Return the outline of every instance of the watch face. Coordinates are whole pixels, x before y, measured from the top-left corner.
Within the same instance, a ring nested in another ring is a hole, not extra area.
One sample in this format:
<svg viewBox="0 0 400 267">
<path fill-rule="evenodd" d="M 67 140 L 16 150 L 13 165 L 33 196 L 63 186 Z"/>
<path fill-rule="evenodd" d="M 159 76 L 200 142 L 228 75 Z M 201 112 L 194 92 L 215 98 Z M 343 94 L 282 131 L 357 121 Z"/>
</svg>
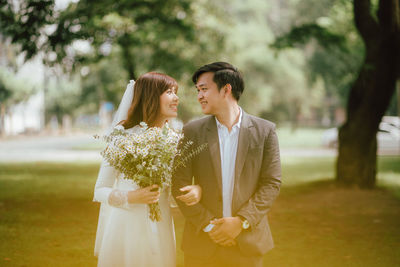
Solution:
<svg viewBox="0 0 400 267">
<path fill-rule="evenodd" d="M 242 228 L 244 229 L 248 229 L 250 226 L 249 222 L 246 220 L 244 220 L 242 224 Z"/>
</svg>

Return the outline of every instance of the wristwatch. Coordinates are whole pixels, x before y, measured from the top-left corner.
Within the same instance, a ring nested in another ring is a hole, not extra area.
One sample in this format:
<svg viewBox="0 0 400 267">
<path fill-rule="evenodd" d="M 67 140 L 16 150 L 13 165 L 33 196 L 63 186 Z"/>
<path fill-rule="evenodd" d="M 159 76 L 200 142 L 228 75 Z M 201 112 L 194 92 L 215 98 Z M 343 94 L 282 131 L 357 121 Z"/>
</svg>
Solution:
<svg viewBox="0 0 400 267">
<path fill-rule="evenodd" d="M 250 225 L 250 222 L 249 224 L 248 220 L 241 216 L 238 217 L 241 219 L 242 223 L 242 229 L 245 230 L 249 229 Z"/>
<path fill-rule="evenodd" d="M 205 228 L 204 226 L 203 231 L 207 233 L 211 231 L 213 229 L 215 225 L 210 223 L 211 224 L 208 224 Z"/>
</svg>

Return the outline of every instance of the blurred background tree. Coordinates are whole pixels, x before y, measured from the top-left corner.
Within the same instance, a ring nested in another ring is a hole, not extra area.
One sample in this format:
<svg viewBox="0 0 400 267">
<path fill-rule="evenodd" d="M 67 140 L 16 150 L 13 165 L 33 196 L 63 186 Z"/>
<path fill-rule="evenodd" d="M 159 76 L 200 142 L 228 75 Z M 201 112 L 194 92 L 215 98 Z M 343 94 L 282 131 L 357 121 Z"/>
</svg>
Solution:
<svg viewBox="0 0 400 267">
<path fill-rule="evenodd" d="M 24 0 L 17 6 L 10 1 L 2 8 L 3 34 L 12 38 L 12 42 L 20 46 L 20 51 L 25 52 L 25 60 L 40 54 L 47 66 L 61 66 L 68 75 L 78 73 L 81 77 L 81 92 L 74 111 L 96 112 L 104 101 L 117 104 L 127 80 L 136 78 L 138 74 L 153 70 L 165 72 L 178 79 L 181 85 L 181 100 L 180 117 L 185 121 L 200 114 L 193 90 L 182 90 L 193 86 L 190 82 L 190 74 L 199 66 L 209 61 L 226 60 L 240 67 L 245 77 L 246 91 L 241 102 L 248 112 L 279 122 L 290 122 L 294 130 L 301 120 L 301 124 L 318 125 L 323 121 L 327 127 L 336 123 L 335 108 L 344 104 L 344 96 L 349 82 L 353 76 L 351 66 L 359 64 L 357 60 L 347 60 L 354 64 L 348 64 L 338 59 L 338 54 L 346 59 L 350 52 L 334 48 L 336 43 L 330 44 L 335 53 L 327 51 L 319 43 L 299 45 L 279 54 L 269 44 L 293 25 L 318 19 L 327 22 L 347 33 L 350 17 L 333 21 L 337 13 L 347 13 L 327 1 L 272 1 L 268 3 L 259 0 L 211 2 L 207 0 L 187 1 L 73 1 L 62 7 L 56 7 L 51 0 L 40 1 Z M 275 41 L 276 47 L 284 48 L 282 38 Z M 38 21 L 33 27 L 28 27 L 28 21 Z M 61 92 L 59 101 L 51 101 L 56 104 L 65 98 Z M 299 33 L 292 38 L 298 41 Z M 332 40 L 328 39 L 324 42 L 329 45 Z M 87 107 L 79 109 L 85 102 Z M 52 70 L 50 76 L 55 76 Z"/>
<path fill-rule="evenodd" d="M 353 82 L 357 75 L 358 69 L 362 62 L 364 47 L 361 40 L 358 35 L 353 22 L 352 4 L 347 1 L 302 1 L 296 3 L 293 9 L 296 12 L 293 16 L 293 27 L 284 34 L 280 34 L 272 45 L 272 47 L 279 50 L 290 48 L 291 49 L 299 48 L 303 50 L 306 58 L 306 65 L 305 69 L 307 80 L 310 85 L 321 83 L 324 90 L 322 115 L 325 124 L 330 125 L 332 124 L 337 125 L 343 122 L 341 118 L 336 118 L 338 110 L 342 109 L 346 106 L 348 93 Z"/>
<path fill-rule="evenodd" d="M 25 80 L 17 77 L 15 73 L 7 69 L 0 66 L 0 125 L 5 125 L 5 117 L 8 110 L 12 105 L 28 100 L 29 96 L 38 90 L 34 86 Z M 4 135 L 4 127 L 0 127 L 0 135 Z"/>
<path fill-rule="evenodd" d="M 396 84 L 400 76 L 400 4 L 398 0 L 379 1 L 363 0 L 356 0 L 352 3 L 337 0 L 326 4 L 331 9 L 325 9 L 328 16 L 316 18 L 310 22 L 306 21 L 294 26 L 288 33 L 278 38 L 273 46 L 279 49 L 300 45 L 307 46 L 314 46 L 312 55 L 309 61 L 309 69 L 313 81 L 317 75 L 323 78 L 328 97 L 336 96 L 347 108 L 346 121 L 340 129 L 339 134 L 339 154 L 337 163 L 336 178 L 338 182 L 348 185 L 355 185 L 366 188 L 374 188 L 376 181 L 376 165 L 377 141 L 376 137 L 383 115 L 388 111 L 397 115 L 392 104 L 395 100 Z M 307 5 L 307 1 L 302 1 L 301 5 Z M 327 102 L 337 104 L 335 100 Z M 349 20 L 354 18 L 354 24 Z M 311 14 L 313 9 L 309 6 Z"/>
<path fill-rule="evenodd" d="M 184 122 L 201 115 L 190 78 L 196 68 L 208 62 L 227 61 L 239 67 L 244 74 L 246 90 L 240 103 L 246 111 L 277 122 L 279 126 L 289 123 L 294 131 L 299 126 L 338 126 L 345 122 L 341 129 L 337 179 L 347 184 L 356 184 L 363 187 L 371 187 L 375 184 L 376 154 L 376 133 L 383 114 L 397 115 L 399 110 L 394 94 L 395 82 L 398 78 L 398 17 L 398 0 L 356 0 L 352 2 L 341 0 L 277 0 L 273 1 L 251 0 L 244 1 L 178 0 L 101 0 L 97 1 L 83 0 L 58 1 L 52 0 L 8 0 L 0 2 L 0 47 L 8 46 L 15 56 L 2 56 L 1 65 L 7 72 L 16 74 L 23 61 L 40 58 L 47 67 L 42 88 L 46 93 L 46 107 L 48 118 L 55 115 L 60 121 L 66 114 L 74 119 L 83 114 L 96 114 L 104 104 L 117 104 L 128 81 L 145 72 L 154 70 L 167 73 L 179 81 L 181 103 L 178 115 Z M 4 81 L 0 87 L 1 106 L 15 93 Z"/>
<path fill-rule="evenodd" d="M 82 74 L 82 98 L 76 103 L 95 102 L 98 106 L 105 101 L 118 102 L 128 79 L 136 79 L 138 75 L 151 70 L 165 72 L 187 85 L 191 74 L 197 66 L 214 58 L 223 48 L 223 37 L 218 30 L 207 26 L 209 19 L 204 19 L 202 10 L 212 8 L 212 1 L 198 1 L 194 2 L 185 0 L 151 1 L 72 1 L 64 8 L 56 8 L 53 0 L 28 0 L 16 2 L 11 0 L 0 3 L 0 26 L 2 34 L 6 37 L 24 53 L 25 61 L 37 55 L 41 56 L 47 66 L 61 66 L 67 75 L 78 72 Z M 180 114 L 185 121 L 194 115 L 192 105 L 184 104 Z M 89 92 L 93 87 L 92 68 L 95 76 L 101 77 L 96 86 L 96 90 Z M 213 11 L 207 11 L 208 15 L 212 16 Z M 60 93 L 60 100 L 65 97 Z"/>
</svg>

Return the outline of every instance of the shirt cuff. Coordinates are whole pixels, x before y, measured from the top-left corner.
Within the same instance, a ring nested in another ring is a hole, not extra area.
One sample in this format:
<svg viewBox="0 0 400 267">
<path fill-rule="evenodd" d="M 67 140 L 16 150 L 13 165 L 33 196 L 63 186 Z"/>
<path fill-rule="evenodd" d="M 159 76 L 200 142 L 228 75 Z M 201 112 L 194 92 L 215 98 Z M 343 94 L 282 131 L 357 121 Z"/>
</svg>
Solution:
<svg viewBox="0 0 400 267">
<path fill-rule="evenodd" d="M 211 223 L 209 224 L 205 227 L 203 228 L 203 232 L 209 233 L 207 232 L 209 232 L 213 229 L 215 225 Z"/>
</svg>

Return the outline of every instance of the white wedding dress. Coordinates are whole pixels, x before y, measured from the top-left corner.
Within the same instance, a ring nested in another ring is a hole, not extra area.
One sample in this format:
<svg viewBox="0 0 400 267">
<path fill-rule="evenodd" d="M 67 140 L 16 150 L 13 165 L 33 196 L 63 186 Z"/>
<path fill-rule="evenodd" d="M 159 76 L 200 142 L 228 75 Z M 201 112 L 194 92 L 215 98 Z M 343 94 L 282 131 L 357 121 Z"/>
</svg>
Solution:
<svg viewBox="0 0 400 267">
<path fill-rule="evenodd" d="M 105 161 L 103 160 L 95 187 L 94 200 L 102 203 L 101 204 L 95 246 L 95 255 L 98 256 L 98 266 L 110 266 L 121 267 L 125 266 L 144 267 L 169 267 L 175 266 L 175 238 L 173 220 L 170 211 L 168 190 L 162 191 L 159 201 L 161 213 L 161 221 L 157 222 L 153 222 L 149 217 L 149 210 L 147 204 L 131 204 L 127 203 L 127 192 L 139 188 L 132 180 L 124 179 L 124 176 L 113 168 Z"/>
</svg>

